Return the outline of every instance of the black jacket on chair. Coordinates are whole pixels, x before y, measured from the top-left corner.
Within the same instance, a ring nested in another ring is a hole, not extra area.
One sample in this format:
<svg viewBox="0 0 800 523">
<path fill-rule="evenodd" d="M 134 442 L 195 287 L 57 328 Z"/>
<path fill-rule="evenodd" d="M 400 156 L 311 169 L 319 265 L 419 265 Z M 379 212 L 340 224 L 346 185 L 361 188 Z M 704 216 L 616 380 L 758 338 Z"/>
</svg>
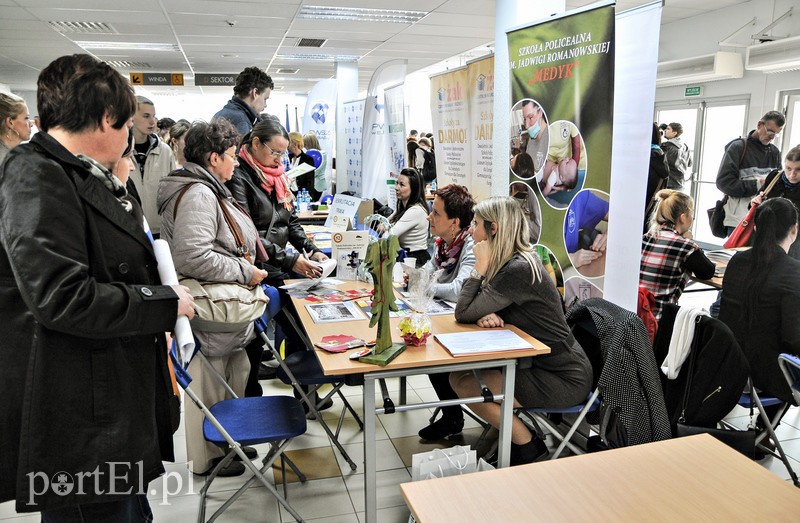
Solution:
<svg viewBox="0 0 800 523">
<path fill-rule="evenodd" d="M 746 384 L 750 368 L 744 354 L 731 331 L 723 322 L 708 316 L 698 318 L 689 356 L 675 379 L 670 380 L 660 371 L 667 409 L 673 431 L 682 413 L 684 393 L 689 377 L 689 358 L 694 358 L 689 394 L 686 402 L 685 423 L 689 425 L 712 428 L 735 407 Z M 676 317 L 679 307 L 668 303 L 663 310 L 654 344 L 657 364 L 663 362 L 667 355 Z"/>
<path fill-rule="evenodd" d="M 321 251 L 308 238 L 303 229 L 294 210 L 287 209 L 277 201 L 275 190 L 271 195 L 261 188 L 258 173 L 240 157 L 239 165 L 235 170 L 232 178 L 226 184 L 233 196 L 248 213 L 255 224 L 270 260 L 262 268 L 270 273 L 270 277 L 290 271 L 294 265 L 301 251 L 312 252 Z M 285 250 L 287 243 L 291 243 L 297 252 L 290 253 Z"/>
</svg>

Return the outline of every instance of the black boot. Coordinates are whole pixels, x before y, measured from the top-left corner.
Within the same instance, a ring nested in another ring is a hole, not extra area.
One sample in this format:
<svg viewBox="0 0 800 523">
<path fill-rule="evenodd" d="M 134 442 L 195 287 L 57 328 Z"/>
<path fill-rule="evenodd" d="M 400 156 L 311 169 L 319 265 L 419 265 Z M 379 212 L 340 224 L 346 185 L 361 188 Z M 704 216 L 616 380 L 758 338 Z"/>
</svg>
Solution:
<svg viewBox="0 0 800 523">
<path fill-rule="evenodd" d="M 452 416 L 443 416 L 438 420 L 419 430 L 418 434 L 421 439 L 430 441 L 441 440 L 453 435 L 461 433 L 463 429 L 464 423 L 463 416 L 456 417 Z"/>
<path fill-rule="evenodd" d="M 544 441 L 534 434 L 530 442 L 520 445 L 511 443 L 510 457 L 509 461 L 511 466 L 522 465 L 544 460 L 550 454 Z"/>
</svg>

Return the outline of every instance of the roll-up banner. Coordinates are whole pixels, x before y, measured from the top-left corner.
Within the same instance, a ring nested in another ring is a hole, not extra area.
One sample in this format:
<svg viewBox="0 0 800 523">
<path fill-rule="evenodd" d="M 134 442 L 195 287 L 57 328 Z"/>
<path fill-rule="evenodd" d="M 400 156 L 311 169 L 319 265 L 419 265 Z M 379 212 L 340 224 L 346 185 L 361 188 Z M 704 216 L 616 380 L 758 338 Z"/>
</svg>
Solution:
<svg viewBox="0 0 800 523">
<path fill-rule="evenodd" d="M 493 152 L 494 88 L 494 56 L 473 61 L 467 64 L 468 82 L 468 93 L 471 137 L 469 141 L 470 153 L 470 167 L 468 177 L 468 186 L 475 199 L 478 201 L 491 196 Z"/>
<path fill-rule="evenodd" d="M 321 149 L 328 159 L 325 163 L 325 177 L 328 186 L 330 185 L 333 153 L 335 145 L 336 113 L 335 109 L 337 97 L 337 85 L 335 79 L 327 79 L 318 82 L 314 85 L 308 95 L 303 123 L 303 128 L 306 133 L 313 132 L 319 140 Z"/>
<path fill-rule="evenodd" d="M 388 148 L 387 154 L 390 159 L 390 172 L 396 177 L 403 168 L 407 165 L 406 160 L 405 132 L 404 113 L 404 83 L 384 89 L 385 111 L 385 127 L 387 131 L 387 136 L 386 145 Z"/>
<path fill-rule="evenodd" d="M 469 85 L 467 67 L 449 71 L 449 72 L 431 77 L 431 107 L 436 163 L 437 185 L 442 186 L 453 183 L 471 187 L 470 171 L 472 166 L 470 142 L 469 138 L 471 125 L 469 105 L 466 92 Z"/>
<path fill-rule="evenodd" d="M 511 88 L 511 139 L 509 145 L 509 194 L 517 198 L 530 219 L 532 241 L 539 244 L 538 250 L 551 276 L 563 290 L 568 306 L 575 300 L 603 295 L 610 196 L 612 131 L 614 108 L 614 43 L 615 15 L 613 2 L 604 2 L 508 32 Z"/>
<path fill-rule="evenodd" d="M 344 138 L 346 145 L 344 158 L 337 162 L 337 169 L 346 169 L 346 187 L 338 187 L 337 192 L 351 191 L 359 196 L 362 192 L 362 178 L 361 159 L 363 120 L 365 101 L 364 99 L 344 103 L 344 113 L 345 117 Z"/>
</svg>

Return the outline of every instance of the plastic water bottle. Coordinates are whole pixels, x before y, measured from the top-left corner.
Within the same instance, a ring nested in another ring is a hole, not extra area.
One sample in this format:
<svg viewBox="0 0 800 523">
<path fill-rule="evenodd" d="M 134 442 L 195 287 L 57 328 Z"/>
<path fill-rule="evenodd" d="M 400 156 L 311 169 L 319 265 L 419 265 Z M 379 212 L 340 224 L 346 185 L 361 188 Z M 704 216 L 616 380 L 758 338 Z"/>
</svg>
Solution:
<svg viewBox="0 0 800 523">
<path fill-rule="evenodd" d="M 310 195 L 304 187 L 299 194 L 299 198 L 300 202 L 299 204 L 300 208 L 300 212 L 307 212 L 309 207 Z"/>
<path fill-rule="evenodd" d="M 431 191 L 432 193 L 436 191 L 437 189 L 437 183 L 435 178 L 431 183 L 430 185 Z"/>
</svg>

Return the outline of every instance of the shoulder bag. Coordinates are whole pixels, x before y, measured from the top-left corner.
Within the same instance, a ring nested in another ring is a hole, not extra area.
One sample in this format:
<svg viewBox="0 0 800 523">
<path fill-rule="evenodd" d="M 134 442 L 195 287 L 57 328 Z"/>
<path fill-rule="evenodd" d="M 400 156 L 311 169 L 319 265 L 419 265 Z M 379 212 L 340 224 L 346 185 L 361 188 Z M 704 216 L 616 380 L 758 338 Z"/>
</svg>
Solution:
<svg viewBox="0 0 800 523">
<path fill-rule="evenodd" d="M 726 231 L 726 226 L 724 225 L 725 215 L 724 207 L 728 201 L 728 195 L 725 195 L 721 200 L 717 200 L 714 207 L 707 210 L 711 232 L 715 237 L 724 238 L 727 236 Z M 741 139 L 743 140 L 743 149 L 739 161 L 739 166 L 741 165 L 747 149 L 747 139 L 746 137 Z"/>
<path fill-rule="evenodd" d="M 753 202 L 750 208 L 723 245 L 726 249 L 731 248 L 744 247 L 750 244 L 754 229 L 754 217 L 758 204 Z M 763 192 L 763 198 L 765 199 L 776 183 L 781 177 L 779 172 Z"/>
<path fill-rule="evenodd" d="M 179 279 L 179 283 L 189 288 L 194 301 L 196 313 L 191 323 L 196 330 L 207 332 L 236 332 L 246 327 L 263 314 L 269 301 L 261 285 L 252 286 L 233 282 L 206 282 L 184 277 Z M 226 222 L 235 240 L 238 254 L 252 264 L 252 257 L 248 250 L 241 230 L 226 206 L 222 197 L 217 195 L 218 202 Z M 185 193 L 193 184 L 188 184 L 179 193 L 173 211 L 173 217 L 181 200 Z"/>
</svg>

